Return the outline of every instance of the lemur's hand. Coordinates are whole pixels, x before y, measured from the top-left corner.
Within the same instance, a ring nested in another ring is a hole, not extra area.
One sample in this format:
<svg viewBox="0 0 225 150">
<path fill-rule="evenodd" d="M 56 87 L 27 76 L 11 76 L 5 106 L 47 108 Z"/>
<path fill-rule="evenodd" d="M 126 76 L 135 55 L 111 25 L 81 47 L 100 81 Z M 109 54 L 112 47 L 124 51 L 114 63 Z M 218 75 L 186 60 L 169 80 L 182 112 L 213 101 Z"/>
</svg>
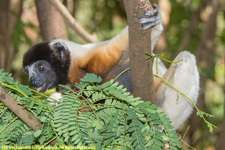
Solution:
<svg viewBox="0 0 225 150">
<path fill-rule="evenodd" d="M 162 19 L 160 11 L 155 3 L 154 5 L 153 3 L 153 10 L 147 11 L 144 12 L 144 15 L 148 17 L 139 18 L 139 23 L 143 24 L 141 26 L 142 29 L 147 29 L 154 26 L 158 24 L 161 24 L 162 23 Z"/>
</svg>

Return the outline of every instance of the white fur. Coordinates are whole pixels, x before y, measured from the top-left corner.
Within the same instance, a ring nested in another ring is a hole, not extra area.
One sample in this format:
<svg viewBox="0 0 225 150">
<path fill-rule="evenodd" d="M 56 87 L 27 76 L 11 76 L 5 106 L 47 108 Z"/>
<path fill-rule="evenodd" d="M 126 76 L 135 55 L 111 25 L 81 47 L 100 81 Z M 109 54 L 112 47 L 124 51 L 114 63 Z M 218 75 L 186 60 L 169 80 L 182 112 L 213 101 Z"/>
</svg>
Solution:
<svg viewBox="0 0 225 150">
<path fill-rule="evenodd" d="M 71 58 L 80 57 L 86 55 L 90 49 L 89 46 L 89 44 L 85 45 L 81 45 L 74 42 L 62 39 L 56 39 L 52 41 L 49 44 L 50 47 L 54 47 L 53 46 L 54 44 L 58 42 L 60 42 L 65 48 L 66 46 L 66 49 L 70 51 Z M 51 48 L 52 49 L 54 48 Z"/>
<path fill-rule="evenodd" d="M 154 49 L 154 48 L 156 44 L 156 42 L 157 42 L 160 35 L 163 30 L 162 22 L 160 20 L 160 23 L 159 23 L 152 28 L 151 33 L 151 46 L 152 54 Z"/>
<path fill-rule="evenodd" d="M 48 101 L 52 102 L 52 103 L 49 103 L 50 106 L 55 105 L 57 106 L 57 103 L 62 101 L 60 99 L 62 98 L 62 94 L 58 92 L 56 92 L 50 95 L 49 97 L 50 97 L 50 98 L 47 98 Z M 53 101 L 52 99 L 54 99 Z M 50 98 L 52 98 L 50 99 Z"/>
<path fill-rule="evenodd" d="M 74 42 L 62 39 L 56 39 L 52 41 L 49 44 L 50 47 L 52 47 L 55 43 L 60 42 L 65 48 L 66 46 L 66 49 L 70 51 L 70 55 L 72 62 L 75 58 L 76 59 L 80 57 L 89 55 L 91 51 L 94 51 L 96 47 L 98 47 L 100 45 L 105 45 L 107 43 L 111 43 L 109 42 L 113 40 L 113 39 L 106 41 L 94 43 L 84 44 L 85 45 L 78 44 Z M 52 49 L 54 48 L 51 48 Z"/>
<path fill-rule="evenodd" d="M 174 70 L 170 73 L 167 81 L 175 87 L 182 92 L 188 97 L 195 103 L 197 102 L 198 95 L 199 91 L 199 75 L 196 64 L 195 56 L 190 53 L 186 51 L 182 52 L 176 57 L 174 61 L 177 61 L 182 59 L 184 60 L 176 64 L 172 64 L 169 69 L 173 69 Z M 157 92 L 157 100 L 160 101 L 164 101 L 164 103 L 160 106 L 162 111 L 164 111 L 172 121 L 172 125 L 177 129 L 190 115 L 191 114 L 193 109 L 193 105 L 184 96 L 180 94 L 178 100 L 177 99 L 177 91 L 168 85 L 164 83 L 159 88 Z"/>
</svg>

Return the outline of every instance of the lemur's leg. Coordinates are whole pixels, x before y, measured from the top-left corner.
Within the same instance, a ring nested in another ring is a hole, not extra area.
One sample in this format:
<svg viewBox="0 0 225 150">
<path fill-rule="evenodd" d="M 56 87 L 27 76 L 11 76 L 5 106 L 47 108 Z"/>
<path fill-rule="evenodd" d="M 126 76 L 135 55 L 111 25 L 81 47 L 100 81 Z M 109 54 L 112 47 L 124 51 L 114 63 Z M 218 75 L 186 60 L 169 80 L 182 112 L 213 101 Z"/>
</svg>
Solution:
<svg viewBox="0 0 225 150">
<path fill-rule="evenodd" d="M 174 60 L 175 63 L 175 61 L 184 60 L 175 64 L 173 63 L 169 68 L 163 77 L 165 80 L 182 92 L 188 97 L 196 103 L 197 101 L 198 96 L 199 92 L 199 75 L 196 64 L 195 56 L 192 54 L 186 51 L 184 51 L 179 54 Z M 162 111 L 164 111 L 172 121 L 172 125 L 177 129 L 190 115 L 193 109 L 193 105 L 182 95 L 181 94 L 177 95 L 177 91 L 168 85 L 166 83 L 162 82 L 159 87 L 159 88 L 157 92 L 157 100 L 158 104 Z"/>
</svg>

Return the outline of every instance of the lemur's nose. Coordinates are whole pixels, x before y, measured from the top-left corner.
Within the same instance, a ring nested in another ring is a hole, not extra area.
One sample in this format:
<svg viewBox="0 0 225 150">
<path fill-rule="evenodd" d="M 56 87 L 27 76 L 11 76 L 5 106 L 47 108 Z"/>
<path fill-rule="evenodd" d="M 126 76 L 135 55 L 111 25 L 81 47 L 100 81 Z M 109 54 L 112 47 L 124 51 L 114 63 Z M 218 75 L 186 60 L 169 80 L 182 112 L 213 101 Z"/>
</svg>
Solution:
<svg viewBox="0 0 225 150">
<path fill-rule="evenodd" d="M 32 76 L 29 81 L 30 86 L 34 88 L 39 87 L 40 87 L 44 84 L 41 80 L 36 77 Z"/>
</svg>

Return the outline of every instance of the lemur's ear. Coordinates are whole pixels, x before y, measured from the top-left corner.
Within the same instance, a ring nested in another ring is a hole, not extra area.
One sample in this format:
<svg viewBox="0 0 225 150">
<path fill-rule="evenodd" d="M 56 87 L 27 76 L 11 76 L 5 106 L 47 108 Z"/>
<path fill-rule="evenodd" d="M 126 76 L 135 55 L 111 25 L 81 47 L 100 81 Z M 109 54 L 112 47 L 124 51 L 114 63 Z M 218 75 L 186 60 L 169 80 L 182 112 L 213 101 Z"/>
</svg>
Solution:
<svg viewBox="0 0 225 150">
<path fill-rule="evenodd" d="M 60 43 L 58 42 L 53 45 L 55 50 L 56 50 L 57 59 L 62 60 L 64 56 L 64 54 L 66 50 L 66 48 Z"/>
</svg>

